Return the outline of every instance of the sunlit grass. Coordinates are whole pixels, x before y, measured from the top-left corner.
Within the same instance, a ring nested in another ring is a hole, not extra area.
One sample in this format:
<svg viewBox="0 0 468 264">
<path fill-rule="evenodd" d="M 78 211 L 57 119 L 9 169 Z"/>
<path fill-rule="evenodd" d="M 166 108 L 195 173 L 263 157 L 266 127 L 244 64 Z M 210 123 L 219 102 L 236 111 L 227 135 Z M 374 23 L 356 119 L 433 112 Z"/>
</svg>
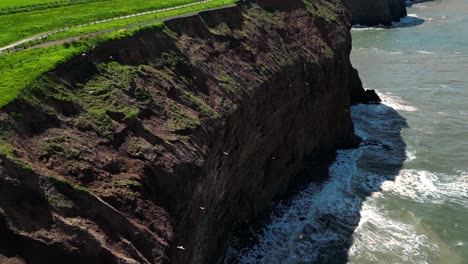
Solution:
<svg viewBox="0 0 468 264">
<path fill-rule="evenodd" d="M 50 3 L 57 2 L 57 0 L 0 0 L 0 8 L 9 8 L 14 7 L 29 6 L 33 5 Z M 65 2 L 70 2 L 73 0 L 69 0 Z"/>
</svg>

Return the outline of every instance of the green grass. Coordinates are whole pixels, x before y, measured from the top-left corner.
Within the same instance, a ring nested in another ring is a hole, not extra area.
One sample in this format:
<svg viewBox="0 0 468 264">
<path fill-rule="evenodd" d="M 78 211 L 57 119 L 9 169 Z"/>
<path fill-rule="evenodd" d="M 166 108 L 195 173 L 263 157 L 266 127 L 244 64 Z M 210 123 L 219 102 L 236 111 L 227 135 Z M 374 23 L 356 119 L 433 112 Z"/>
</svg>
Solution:
<svg viewBox="0 0 468 264">
<path fill-rule="evenodd" d="M 99 64 L 101 74 L 88 81 L 80 90 L 76 91 L 76 100 L 87 110 L 78 119 L 76 125 L 84 130 L 92 129 L 102 137 L 110 139 L 113 134 L 112 129 L 112 120 L 108 114 L 112 112 L 115 116 L 119 116 L 124 121 L 132 118 L 138 116 L 139 112 L 138 108 L 132 106 L 130 102 L 123 100 L 125 97 L 125 91 L 128 91 L 132 79 L 133 73 L 129 67 L 121 65 L 116 62 L 112 62 L 104 64 Z"/>
<path fill-rule="evenodd" d="M 327 1 L 321 2 L 320 6 L 318 5 L 314 2 L 310 0 L 306 0 L 308 1 L 304 1 L 308 10 L 315 16 L 319 17 L 330 23 L 331 22 L 336 21 L 337 17 L 336 18 L 337 8 L 342 5 L 341 4 L 338 0 L 334 0 L 329 2 Z"/>
<path fill-rule="evenodd" d="M 7 6 L 0 6 L 0 15 L 6 15 L 11 14 L 24 13 L 34 11 L 43 10 L 67 6 L 83 4 L 94 2 L 98 2 L 113 1 L 111 0 L 56 0 L 54 1 L 19 1 L 17 6 L 14 1 L 6 2 Z"/>
<path fill-rule="evenodd" d="M 24 6 L 28 6 L 41 4 L 57 2 L 57 0 L 0 0 L 0 8 L 7 8 Z M 67 0 L 69 1 L 63 1 L 66 2 L 72 2 L 72 0 Z"/>
<path fill-rule="evenodd" d="M 81 4 L 48 9 L 0 16 L 0 46 L 5 46 L 16 41 L 41 33 L 69 26 L 85 23 L 96 20 L 105 19 L 150 10 L 165 8 L 190 3 L 197 2 L 197 0 L 113 0 L 102 2 L 92 2 Z"/>
<path fill-rule="evenodd" d="M 168 128 L 171 132 L 175 132 L 195 129 L 196 127 L 201 125 L 201 123 L 197 116 L 187 111 L 179 105 L 175 103 L 170 99 L 166 99 L 166 111 L 168 115 Z"/>
<path fill-rule="evenodd" d="M 121 181 L 117 182 L 114 182 L 114 184 L 121 186 L 130 186 L 141 187 L 141 183 L 137 181 L 128 179 L 126 180 Z"/>
<path fill-rule="evenodd" d="M 208 105 L 202 100 L 194 94 L 186 90 L 182 90 L 182 94 L 181 98 L 185 101 L 189 103 L 190 107 L 192 107 L 201 113 L 202 113 L 213 118 L 217 118 L 220 116 L 219 115 L 213 108 Z"/>
<path fill-rule="evenodd" d="M 5 66 L 18 61 L 22 61 L 20 64 L 16 64 L 10 68 L 2 67 L 2 73 L 0 76 L 0 106 L 3 106 L 17 97 L 23 88 L 40 75 L 50 70 L 56 65 L 63 62 L 82 51 L 86 50 L 86 46 L 72 46 L 68 49 L 53 47 L 39 49 L 29 50 L 3 56 L 0 57 L 0 66 Z"/>
<path fill-rule="evenodd" d="M 63 188 L 64 187 L 72 188 L 72 189 L 84 192 L 91 193 L 91 192 L 89 189 L 82 186 L 74 183 L 64 178 L 48 176 L 50 177 L 48 177 L 55 186 L 56 187 L 60 187 L 61 184 Z"/>
<path fill-rule="evenodd" d="M 0 140 L 0 156 L 10 156 L 12 151 L 12 147 L 8 144 L 6 143 L 2 140 Z"/>
</svg>

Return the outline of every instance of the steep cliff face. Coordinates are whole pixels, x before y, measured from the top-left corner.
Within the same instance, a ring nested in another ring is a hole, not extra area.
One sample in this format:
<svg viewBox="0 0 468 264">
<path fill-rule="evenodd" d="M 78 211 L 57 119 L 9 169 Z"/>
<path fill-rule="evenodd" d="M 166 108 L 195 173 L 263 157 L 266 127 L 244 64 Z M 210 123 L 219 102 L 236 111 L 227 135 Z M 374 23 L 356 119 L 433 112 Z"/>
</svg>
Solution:
<svg viewBox="0 0 468 264">
<path fill-rule="evenodd" d="M 400 17 L 401 18 L 407 15 L 406 10 L 405 0 L 344 0 L 345 4 L 347 5 L 350 10 L 352 14 L 352 23 L 355 24 L 368 25 L 370 26 L 382 24 L 385 25 L 391 25 L 392 21 L 400 21 Z"/>
<path fill-rule="evenodd" d="M 356 143 L 350 113 L 350 95 L 365 101 L 349 60 L 351 46 L 349 13 L 338 0 L 309 1 L 291 10 L 282 9 L 280 0 L 267 5 L 269 12 L 254 4 L 223 9 L 167 22 L 165 27 L 146 30 L 132 37 L 104 44 L 62 65 L 36 82 L 18 99 L 0 111 L 1 138 L 0 189 L 0 259 L 12 258 L 30 263 L 216 263 L 222 259 L 234 228 L 250 220 L 266 209 L 274 197 L 284 192 L 301 169 L 303 157 L 317 157 L 320 153 L 333 151 L 338 147 Z"/>
</svg>

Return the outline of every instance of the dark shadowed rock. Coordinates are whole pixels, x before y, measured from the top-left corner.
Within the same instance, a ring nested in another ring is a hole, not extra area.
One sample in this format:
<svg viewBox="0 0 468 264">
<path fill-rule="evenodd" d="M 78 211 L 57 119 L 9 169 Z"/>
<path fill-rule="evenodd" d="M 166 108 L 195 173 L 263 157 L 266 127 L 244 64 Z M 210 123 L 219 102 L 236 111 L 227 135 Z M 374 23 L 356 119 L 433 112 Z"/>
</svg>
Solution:
<svg viewBox="0 0 468 264">
<path fill-rule="evenodd" d="M 352 102 L 356 104 L 360 103 L 367 104 L 377 104 L 381 102 L 381 100 L 375 91 L 376 90 L 364 90 L 362 82 L 356 69 L 352 68 L 350 72 L 350 86 L 349 88 Z"/>
<path fill-rule="evenodd" d="M 355 24 L 367 25 L 372 26 L 381 24 L 384 25 L 391 25 L 392 21 L 400 21 L 400 17 L 401 18 L 407 15 L 405 1 L 403 0 L 344 0 L 345 3 L 351 11 L 353 19 L 352 18 L 352 23 Z"/>
<path fill-rule="evenodd" d="M 301 0 L 287 0 L 289 1 L 281 0 L 257 0 L 257 4 L 263 8 L 267 10 L 276 10 L 289 11 L 294 10 L 305 7 L 304 2 Z"/>
</svg>

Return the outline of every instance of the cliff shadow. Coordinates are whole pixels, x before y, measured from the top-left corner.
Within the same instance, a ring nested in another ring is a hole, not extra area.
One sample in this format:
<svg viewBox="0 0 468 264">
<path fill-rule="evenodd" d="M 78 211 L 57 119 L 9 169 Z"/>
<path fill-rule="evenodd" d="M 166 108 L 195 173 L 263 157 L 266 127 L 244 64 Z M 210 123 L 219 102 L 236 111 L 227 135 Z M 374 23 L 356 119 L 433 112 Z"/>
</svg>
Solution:
<svg viewBox="0 0 468 264">
<path fill-rule="evenodd" d="M 391 26 L 385 27 L 386 28 L 398 28 L 415 27 L 421 25 L 425 22 L 425 20 L 421 18 L 414 16 L 408 15 L 406 16 L 401 18 L 400 21 L 397 22 L 393 22 Z"/>
<path fill-rule="evenodd" d="M 393 109 L 385 105 L 358 105 L 353 107 L 353 118 L 357 133 L 364 138 L 358 149 L 339 151 L 335 160 L 329 170 L 330 177 L 324 180 L 313 168 L 307 168 L 304 173 L 309 174 L 309 183 L 299 191 L 284 199 L 275 203 L 268 216 L 263 216 L 250 226 L 242 228 L 233 240 L 232 246 L 228 252 L 225 263 L 321 263 L 344 264 L 350 261 L 349 253 L 353 243 L 353 235 L 360 222 L 363 203 L 375 192 L 379 192 L 384 182 L 394 180 L 402 168 L 406 159 L 406 145 L 401 136 L 401 131 L 408 126 L 405 118 Z"/>
<path fill-rule="evenodd" d="M 421 3 L 435 1 L 433 0 L 408 0 L 410 1 L 406 1 L 406 7 L 411 7 L 415 4 L 419 4 Z"/>
</svg>

